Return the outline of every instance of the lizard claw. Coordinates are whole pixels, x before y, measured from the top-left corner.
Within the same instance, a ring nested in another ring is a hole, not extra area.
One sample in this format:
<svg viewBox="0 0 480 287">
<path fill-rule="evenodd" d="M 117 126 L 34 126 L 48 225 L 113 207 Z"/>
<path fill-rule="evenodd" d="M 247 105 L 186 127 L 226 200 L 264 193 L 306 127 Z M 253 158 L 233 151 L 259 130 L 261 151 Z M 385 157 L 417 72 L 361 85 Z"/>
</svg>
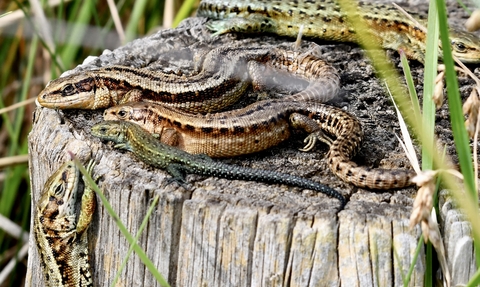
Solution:
<svg viewBox="0 0 480 287">
<path fill-rule="evenodd" d="M 93 180 L 95 182 L 99 181 L 97 180 L 102 176 L 98 176 L 94 177 L 93 174 L 93 170 L 96 164 L 94 160 L 92 158 L 88 163 L 86 167 L 87 172 Z M 87 184 L 87 182 L 85 176 L 82 177 L 82 178 L 85 184 Z"/>
<path fill-rule="evenodd" d="M 184 179 L 180 178 L 170 177 L 172 178 L 167 178 L 161 186 L 161 188 L 165 188 L 167 186 L 172 183 L 176 183 L 178 185 L 182 187 L 186 190 L 190 190 L 190 187 L 189 189 L 188 184 Z"/>
<path fill-rule="evenodd" d="M 88 164 L 86 168 L 87 172 L 91 175 L 93 171 L 95 165 L 96 165 L 94 161 L 95 160 L 90 160 L 88 163 Z"/>
<path fill-rule="evenodd" d="M 332 139 L 325 134 L 320 130 L 317 131 L 310 134 L 304 139 L 304 143 L 306 143 L 306 145 L 302 148 L 298 150 L 306 152 L 312 150 L 317 142 L 318 141 L 324 142 L 325 143 L 330 146 L 332 145 L 333 141 Z"/>
</svg>

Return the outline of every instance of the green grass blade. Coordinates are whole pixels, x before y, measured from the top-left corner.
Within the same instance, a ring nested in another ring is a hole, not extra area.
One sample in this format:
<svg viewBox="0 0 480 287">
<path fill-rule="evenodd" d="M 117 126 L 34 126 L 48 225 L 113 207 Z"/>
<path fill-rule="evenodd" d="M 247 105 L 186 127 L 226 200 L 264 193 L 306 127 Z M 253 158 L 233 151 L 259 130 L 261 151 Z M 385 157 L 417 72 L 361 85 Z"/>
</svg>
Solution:
<svg viewBox="0 0 480 287">
<path fill-rule="evenodd" d="M 480 286 L 480 269 L 477 269 L 476 273 L 474 274 L 466 286 L 467 287 L 473 287 Z"/>
<path fill-rule="evenodd" d="M 184 19 L 190 16 L 194 8 L 194 6 L 196 2 L 196 0 L 185 0 L 182 5 L 180 9 L 174 19 L 172 25 L 172 27 L 177 27 L 180 22 Z"/>
<path fill-rule="evenodd" d="M 464 177 L 464 180 L 467 192 L 473 202 L 477 202 L 478 199 L 474 183 L 475 178 L 473 173 L 472 158 L 469 145 L 469 139 L 464 124 L 464 118 L 462 108 L 462 104 L 459 92 L 459 88 L 450 47 L 450 42 L 448 32 L 448 28 L 446 20 L 446 8 L 444 3 L 440 0 L 436 0 L 438 4 L 438 13 L 441 20 L 440 22 L 441 38 L 444 54 L 444 62 L 446 69 L 446 78 L 447 90 L 453 135 L 459 158 L 461 170 Z"/>
<path fill-rule="evenodd" d="M 75 23 L 74 27 L 71 32 L 66 44 L 62 50 L 61 57 L 63 65 L 67 68 L 72 67 L 74 63 L 78 53 L 81 48 L 81 44 L 78 43 L 78 39 L 82 39 L 85 35 L 87 31 L 87 26 L 91 20 L 93 11 L 95 11 L 95 1 L 91 0 L 87 0 L 85 1 L 78 1 L 83 4 L 79 6 L 79 12 L 70 14 L 73 16 L 76 16 L 74 23 Z"/>
<path fill-rule="evenodd" d="M 10 214 L 16 198 L 19 193 L 19 186 L 25 173 L 26 167 L 21 165 L 8 169 L 5 184 L 4 182 L 3 191 L 0 195 L 0 213 L 8 217 Z M 27 154 L 26 144 L 27 140 L 26 138 L 22 139 L 20 137 L 24 115 L 25 108 L 23 107 L 16 110 L 16 114 L 13 124 L 12 122 L 13 132 L 10 137 L 10 145 L 8 149 L 8 155 Z M 19 102 L 25 99 L 29 89 L 30 85 L 31 76 L 33 72 L 33 64 L 36 58 L 35 56 L 38 44 L 38 37 L 34 36 L 31 43 L 27 66 L 24 77 Z M 23 140 L 23 149 L 22 146 L 21 140 Z"/>
<path fill-rule="evenodd" d="M 465 10 L 470 16 L 472 13 L 471 9 L 468 8 L 463 2 L 464 1 L 458 0 L 457 1 L 457 3 L 463 8 L 461 9 Z M 476 7 L 479 7 L 480 5 L 480 1 L 476 0 L 472 1 L 475 3 Z"/>
<path fill-rule="evenodd" d="M 433 155 L 432 151 L 435 149 L 434 136 L 436 106 L 433 101 L 433 97 L 435 88 L 435 79 L 437 75 L 438 57 L 438 53 L 439 23 L 437 11 L 437 6 L 435 1 L 430 1 L 428 17 L 428 27 L 426 43 L 424 79 L 423 110 L 423 117 L 421 123 L 420 131 L 423 135 L 422 148 L 422 170 L 428 170 L 433 168 Z M 434 251 L 431 243 L 427 241 L 426 250 L 426 256 L 425 283 L 424 281 L 425 286 L 435 286 L 433 281 L 435 272 L 433 269 L 434 261 Z"/>
<path fill-rule="evenodd" d="M 403 277 L 403 273 L 401 273 L 402 275 L 402 279 L 405 287 L 409 286 L 410 280 L 414 270 L 420 254 L 421 249 L 424 244 L 424 240 L 423 235 L 421 235 L 418 241 L 418 242 L 417 246 L 415 250 L 414 257 L 410 266 L 407 274 L 404 279 Z M 398 262 L 400 262 L 397 252 L 396 252 L 394 248 L 394 255 Z"/>
<path fill-rule="evenodd" d="M 126 36 L 125 41 L 128 42 L 132 41 L 136 36 L 137 33 L 136 33 L 141 17 L 143 17 L 148 0 L 139 0 L 137 1 L 135 1 L 135 2 L 132 13 L 126 28 L 125 31 Z M 160 11 L 157 12 L 160 13 Z"/>
<path fill-rule="evenodd" d="M 26 169 L 25 165 L 21 165 L 8 169 L 6 179 L 4 186 L 3 191 L 0 195 L 0 213 L 6 216 L 10 215 L 14 202 L 20 193 L 19 186 L 24 177 Z M 13 124 L 13 133 L 10 137 L 10 145 L 8 149 L 8 155 L 28 154 L 26 146 L 27 139 L 21 139 L 20 137 L 22 130 L 22 125 L 25 111 L 25 107 L 17 108 Z M 33 67 L 36 57 L 36 52 L 38 44 L 38 36 L 33 36 L 31 43 L 27 66 L 23 80 L 21 93 L 20 94 L 19 102 L 25 100 L 30 86 L 31 77 L 33 72 Z M 21 140 L 23 140 L 23 149 L 22 146 Z"/>
<path fill-rule="evenodd" d="M 9 72 L 12 68 L 13 62 L 12 59 L 16 58 L 12 56 L 17 50 L 19 45 L 20 39 L 16 38 L 10 39 L 5 39 L 5 43 L 0 44 L 0 61 L 2 64 L 2 69 L 1 67 L 2 72 L 0 76 L 0 84 L 3 89 L 8 81 L 10 73 Z M 8 114 L 4 113 L 5 114 L 1 114 L 3 127 L 5 127 L 10 138 L 14 137 L 14 131 L 13 124 Z M 2 97 L 0 95 L 0 108 L 4 108 L 5 104 Z"/>
<path fill-rule="evenodd" d="M 440 22 L 440 36 L 443 49 L 443 58 L 446 70 L 446 74 L 447 94 L 448 98 L 451 122 L 455 145 L 457 150 L 460 166 L 464 179 L 465 190 L 468 200 L 463 200 L 462 195 L 458 194 L 455 189 L 451 189 L 462 207 L 466 209 L 467 216 L 471 222 L 479 222 L 478 211 L 478 198 L 475 186 L 475 177 L 473 171 L 472 160 L 472 156 L 470 151 L 469 140 L 464 124 L 464 120 L 458 84 L 454 67 L 454 62 L 452 57 L 449 37 L 445 3 L 440 0 L 436 0 L 437 4 L 438 12 Z M 475 223 L 472 227 L 472 231 L 476 247 L 475 250 L 477 266 L 480 266 L 480 230 Z"/>
<path fill-rule="evenodd" d="M 138 241 L 143 231 L 147 225 L 149 219 L 159 199 L 159 195 L 157 194 L 154 198 L 154 199 L 148 210 L 146 215 L 143 220 L 135 237 L 135 242 L 139 242 Z M 134 248 L 134 244 L 131 244 L 127 253 L 127 254 L 122 262 L 122 263 L 116 274 L 115 278 L 110 286 L 113 287 L 117 285 L 118 280 L 130 257 L 132 253 Z"/>
<path fill-rule="evenodd" d="M 23 11 L 25 15 L 25 19 L 29 22 L 30 26 L 33 27 L 35 35 L 37 35 L 43 47 L 49 54 L 53 63 L 62 70 L 63 70 L 63 65 L 59 61 L 55 54 L 55 52 L 51 50 L 49 46 L 42 38 L 38 30 L 38 28 L 31 18 L 26 7 L 21 3 L 16 0 L 13 1 L 17 3 L 18 7 Z"/>
<path fill-rule="evenodd" d="M 417 93 L 415 87 L 413 79 L 408 61 L 404 52 L 400 50 L 400 56 L 402 67 L 406 81 L 408 90 L 410 97 L 410 102 L 411 100 L 414 115 L 415 121 L 420 122 L 421 118 L 421 111 Z"/>
<path fill-rule="evenodd" d="M 446 67 L 446 72 L 447 92 L 449 103 L 449 108 L 451 116 L 452 129 L 461 167 L 468 193 L 476 203 L 478 199 L 475 189 L 474 182 L 475 178 L 473 173 L 472 158 L 469 145 L 469 139 L 464 124 L 464 119 L 462 109 L 462 104 L 459 92 L 459 88 L 450 47 L 450 42 L 448 34 L 448 29 L 446 21 L 446 9 L 444 3 L 439 0 L 435 0 L 443 4 L 439 4 L 438 11 L 440 17 L 444 17 L 445 20 L 440 22 L 442 44 L 444 52 L 444 63 Z"/>
<path fill-rule="evenodd" d="M 437 14 L 437 7 L 435 1 L 430 1 L 428 17 L 428 27 L 425 60 L 424 83 L 423 108 L 423 117 L 421 131 L 424 137 L 422 144 L 422 170 L 433 169 L 433 157 L 431 150 L 435 149 L 434 142 L 434 133 L 436 108 L 433 99 L 435 87 L 435 79 L 437 75 L 438 57 L 439 20 Z"/>
<path fill-rule="evenodd" d="M 157 269 L 153 263 L 148 257 L 140 246 L 136 242 L 135 238 L 130 234 L 125 226 L 121 221 L 119 217 L 113 209 L 101 190 L 98 187 L 79 160 L 75 158 L 75 163 L 85 177 L 88 183 L 100 198 L 105 208 L 109 215 L 113 218 L 122 234 L 133 248 L 141 260 L 156 279 L 160 284 L 162 286 L 170 286 Z"/>
</svg>

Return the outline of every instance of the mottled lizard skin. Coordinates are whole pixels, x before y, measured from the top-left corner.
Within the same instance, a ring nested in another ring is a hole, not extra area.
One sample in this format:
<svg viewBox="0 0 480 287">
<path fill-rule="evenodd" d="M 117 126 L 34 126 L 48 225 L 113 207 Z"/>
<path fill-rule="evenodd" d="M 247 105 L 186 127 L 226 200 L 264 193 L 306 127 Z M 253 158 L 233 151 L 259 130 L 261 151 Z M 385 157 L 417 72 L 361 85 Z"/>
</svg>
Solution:
<svg viewBox="0 0 480 287">
<path fill-rule="evenodd" d="M 318 38 L 331 41 L 352 42 L 359 42 L 358 37 L 355 29 L 348 20 L 346 15 L 335 0 L 312 1 L 308 0 L 285 1 L 281 0 L 202 0 L 196 15 L 215 19 L 207 26 L 217 35 L 229 32 L 258 33 L 272 33 L 282 36 L 297 37 L 301 26 L 303 25 L 303 35 L 307 37 Z M 395 7 L 391 5 L 362 2 L 358 2 L 357 12 L 359 17 L 365 21 L 375 41 L 383 48 L 404 51 L 407 57 L 423 62 L 425 61 L 426 35 L 415 22 L 409 19 Z M 475 34 L 451 28 L 449 32 L 452 54 L 464 63 L 480 63 L 480 39 Z M 410 13 L 412 17 L 426 27 L 426 17 L 415 13 Z M 439 57 L 442 58 L 442 51 L 439 47 Z"/>
<path fill-rule="evenodd" d="M 296 76 L 307 81 L 311 78 L 317 79 L 313 84 L 298 94 L 306 100 L 311 100 L 312 93 L 322 101 L 327 101 L 337 94 L 339 82 L 339 78 L 335 70 L 320 59 L 307 52 L 302 54 L 294 51 L 267 46 L 224 45 L 211 51 L 204 56 L 202 70 L 191 76 L 181 76 L 174 74 L 168 74 L 143 68 L 134 68 L 122 66 L 111 66 L 78 73 L 51 81 L 37 98 L 38 103 L 46 108 L 67 109 L 98 109 L 105 108 L 123 103 L 140 101 L 157 102 L 193 113 L 205 113 L 217 111 L 229 106 L 238 101 L 252 81 L 259 89 L 266 81 L 263 74 L 272 70 L 276 70 L 282 73 Z M 329 91 L 319 96 L 315 90 Z M 327 74 L 324 70 L 330 70 Z"/>
<path fill-rule="evenodd" d="M 77 222 L 75 208 L 79 186 L 80 172 L 73 161 L 68 161 L 61 166 L 46 182 L 40 198 L 36 204 L 34 218 L 34 234 L 42 267 L 45 285 L 55 287 L 66 286 L 70 287 L 93 286 L 92 274 L 90 269 L 87 234 L 88 227 L 91 222 L 96 203 L 95 194 L 86 183 L 82 198 L 80 214 Z M 92 161 L 86 169 L 91 173 L 93 169 Z"/>
<path fill-rule="evenodd" d="M 317 191 L 336 198 L 341 201 L 340 210 L 347 204 L 345 198 L 339 193 L 333 189 L 327 186 L 314 181 L 297 176 L 266 170 L 243 167 L 235 165 L 231 165 L 215 161 L 205 155 L 194 155 L 162 143 L 139 126 L 133 123 L 122 121 L 105 121 L 92 127 L 91 134 L 103 140 L 114 141 L 115 147 L 127 150 L 133 152 L 137 158 L 148 164 L 158 168 L 165 169 L 172 176 L 174 180 L 180 183 L 185 183 L 185 174 L 189 173 L 233 179 L 291 185 L 312 190 Z"/>
<path fill-rule="evenodd" d="M 357 119 L 343 110 L 330 106 L 313 102 L 302 102 L 275 100 L 268 100 L 258 102 L 241 109 L 221 113 L 202 115 L 194 115 L 152 103 L 134 103 L 117 106 L 107 109 L 104 113 L 104 120 L 121 120 L 135 123 L 157 136 L 160 141 L 194 154 L 205 154 L 212 157 L 228 157 L 257 152 L 276 145 L 290 137 L 292 128 L 300 128 L 311 134 L 306 138 L 314 145 L 316 138 L 331 145 L 327 157 L 332 171 L 343 180 L 360 187 L 365 187 L 373 189 L 386 189 L 399 188 L 411 185 L 411 179 L 415 174 L 413 170 L 393 169 L 373 169 L 363 166 L 357 166 L 351 159 L 359 148 L 361 144 L 363 136 L 361 125 Z M 336 139 L 332 141 L 323 135 L 323 130 Z"/>
</svg>

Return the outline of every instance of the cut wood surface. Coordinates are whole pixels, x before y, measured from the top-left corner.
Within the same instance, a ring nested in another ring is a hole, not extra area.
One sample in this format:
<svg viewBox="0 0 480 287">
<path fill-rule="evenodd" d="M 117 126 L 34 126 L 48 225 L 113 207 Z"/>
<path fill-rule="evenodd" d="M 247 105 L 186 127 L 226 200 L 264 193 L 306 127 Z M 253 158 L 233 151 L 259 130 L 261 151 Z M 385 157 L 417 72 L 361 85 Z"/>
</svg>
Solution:
<svg viewBox="0 0 480 287">
<path fill-rule="evenodd" d="M 67 151 L 75 154 L 85 163 L 91 158 L 95 160 L 94 177 L 100 177 L 99 186 L 131 234 L 136 234 L 154 196 L 159 195 L 160 199 L 138 243 L 172 286 L 400 286 L 411 264 L 420 236 L 420 228 L 409 229 L 409 218 L 416 188 L 381 192 L 360 189 L 340 181 L 329 169 L 325 158 L 328 148 L 320 144 L 313 152 L 300 152 L 305 135 L 297 132 L 290 139 L 278 146 L 257 154 L 222 160 L 228 163 L 289 173 L 309 178 L 336 188 L 349 199 L 346 209 L 337 214 L 338 201 L 315 192 L 294 187 L 188 175 L 189 189 L 173 184 L 165 185 L 168 174 L 139 162 L 131 153 L 117 150 L 90 135 L 90 126 L 102 120 L 102 111 L 57 111 L 38 107 L 34 116 L 34 127 L 29 137 L 30 169 L 33 204 L 37 200 L 46 180 L 68 157 Z M 405 168 L 409 165 L 394 134 L 399 131 L 395 113 L 387 94 L 361 49 L 353 45 L 337 43 L 320 44 L 321 56 L 341 71 L 342 87 L 340 97 L 330 103 L 352 113 L 362 121 L 366 137 L 363 147 L 355 161 L 362 165 L 387 168 Z M 116 64 L 148 68 L 187 74 L 193 72 L 192 54 L 199 49 L 215 47 L 231 41 L 244 41 L 253 43 L 284 44 L 293 40 L 266 36 L 224 35 L 212 41 L 200 18 L 192 18 L 182 23 L 179 28 L 163 31 L 102 55 L 72 71 L 78 71 Z M 110 286 L 129 248 L 115 222 L 99 202 L 89 233 L 89 243 L 95 286 Z M 443 225 L 448 261 L 453 271 L 454 282 L 465 283 L 475 270 L 473 250 L 469 226 L 448 200 L 442 207 Z M 138 257 L 133 254 L 121 275 L 117 286 L 159 286 Z M 36 247 L 32 235 L 28 265 L 27 286 L 44 286 Z M 448 151 L 453 152 L 452 137 L 445 106 L 439 113 L 439 131 Z M 409 286 L 423 286 L 425 267 L 424 251 L 423 246 Z M 423 66 L 413 61 L 412 70 L 421 90 Z M 257 95 L 251 90 L 239 106 L 253 101 Z M 398 55 L 392 51 L 387 53 L 398 63 Z M 471 85 L 473 81 L 461 77 L 464 85 Z M 470 91 L 462 86 L 464 95 Z M 302 46 L 309 46 L 306 39 Z"/>
</svg>

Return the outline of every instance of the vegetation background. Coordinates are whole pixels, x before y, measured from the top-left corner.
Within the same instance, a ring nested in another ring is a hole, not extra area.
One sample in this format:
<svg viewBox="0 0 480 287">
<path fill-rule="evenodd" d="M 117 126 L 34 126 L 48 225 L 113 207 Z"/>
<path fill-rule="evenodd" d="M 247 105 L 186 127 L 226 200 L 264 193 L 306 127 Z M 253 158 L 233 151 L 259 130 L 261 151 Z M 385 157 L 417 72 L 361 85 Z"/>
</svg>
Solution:
<svg viewBox="0 0 480 287">
<path fill-rule="evenodd" d="M 158 29 L 172 27 L 181 19 L 188 16 L 196 7 L 198 0 L 177 1 L 173 0 L 143 0 L 139 1 L 127 0 L 114 1 L 74 0 L 70 1 L 54 0 L 0 1 L 0 191 L 0 287 L 24 285 L 28 244 L 28 232 L 30 228 L 30 188 L 27 163 L 28 159 L 28 134 L 31 128 L 32 115 L 35 108 L 34 99 L 50 79 L 57 78 L 63 71 L 71 69 L 82 62 L 87 56 L 101 54 L 104 49 L 113 49 L 131 40 L 154 32 Z M 458 84 L 453 72 L 447 72 L 448 95 L 450 104 L 455 103 L 450 110 L 454 128 L 455 139 L 460 160 L 465 167 L 472 163 L 469 142 L 463 127 L 463 115 L 460 104 L 449 97 L 458 97 Z M 479 222 L 476 190 L 473 173 L 465 177 L 472 204 L 459 202 L 468 210 L 467 215 L 471 222 Z M 476 239 L 477 263 L 480 263 L 480 229 L 473 224 L 473 232 Z M 426 69 L 425 82 L 432 87 L 435 83 L 427 81 L 427 70 L 431 73 L 430 78 L 434 80 L 436 72 L 436 60 Z M 432 127 L 431 132 L 433 136 L 434 111 L 423 114 L 431 117 L 423 123 Z M 474 286 L 480 284 L 480 272 L 469 282 Z M 426 169 L 433 162 L 424 157 L 421 163 Z M 435 278 L 430 255 L 430 279 Z M 447 69 L 453 70 L 453 60 L 446 61 Z M 446 31 L 444 19 L 440 19 L 440 29 Z M 432 111 L 433 103 L 422 103 Z M 387 84 L 396 80 L 385 76 Z M 437 0 L 439 7 L 444 4 L 442 0 Z M 426 284 L 430 286 L 435 285 L 427 280 Z M 437 43 L 430 43 L 431 47 L 435 47 Z M 380 63 L 377 67 L 382 75 Z M 428 94 L 426 86 L 423 94 Z"/>
<path fill-rule="evenodd" d="M 50 80 L 59 76 L 62 71 L 69 70 L 82 63 L 87 56 L 101 54 L 104 49 L 114 49 L 133 39 L 153 33 L 159 29 L 172 27 L 174 18 L 184 1 L 174 0 L 123 0 L 117 1 L 71 0 L 32 0 L 30 1 L 0 1 L 0 170 L 0 287 L 15 286 L 23 286 L 26 272 L 28 233 L 30 229 L 30 188 L 28 168 L 28 134 L 31 129 L 35 98 Z M 189 1 L 183 9 L 183 18 L 189 15 L 195 8 L 199 1 Z"/>
</svg>

